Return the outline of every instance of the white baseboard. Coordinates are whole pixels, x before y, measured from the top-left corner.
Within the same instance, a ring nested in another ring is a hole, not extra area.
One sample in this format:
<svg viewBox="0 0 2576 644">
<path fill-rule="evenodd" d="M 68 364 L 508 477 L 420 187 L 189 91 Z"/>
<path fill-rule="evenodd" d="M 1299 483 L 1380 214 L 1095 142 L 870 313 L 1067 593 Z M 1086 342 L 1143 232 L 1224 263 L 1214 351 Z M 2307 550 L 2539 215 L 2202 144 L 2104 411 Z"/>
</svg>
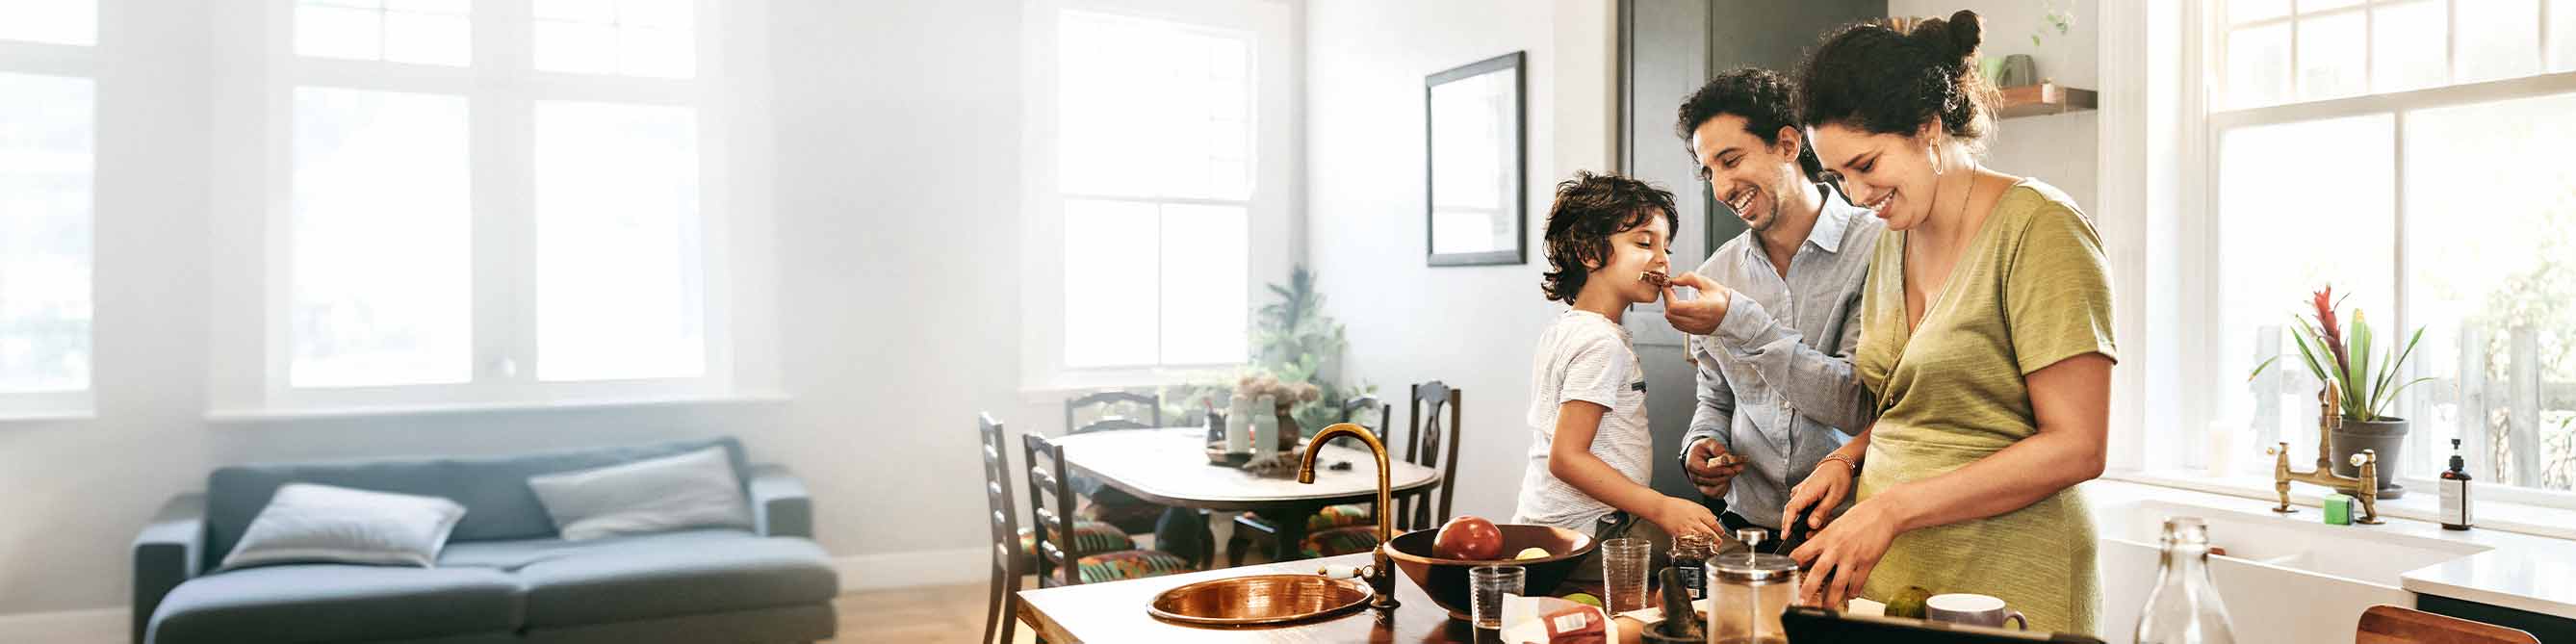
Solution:
<svg viewBox="0 0 2576 644">
<path fill-rule="evenodd" d="M 0 642 L 39 642 L 69 644 L 121 644 L 129 639 L 129 609 L 111 608 L 4 615 L 0 615 Z"/>
<path fill-rule="evenodd" d="M 836 558 L 833 563 L 838 575 L 842 592 L 847 593 L 860 591 L 919 586 L 969 584 L 989 578 L 989 565 L 986 561 L 987 547 L 962 548 L 861 555 Z"/>
</svg>

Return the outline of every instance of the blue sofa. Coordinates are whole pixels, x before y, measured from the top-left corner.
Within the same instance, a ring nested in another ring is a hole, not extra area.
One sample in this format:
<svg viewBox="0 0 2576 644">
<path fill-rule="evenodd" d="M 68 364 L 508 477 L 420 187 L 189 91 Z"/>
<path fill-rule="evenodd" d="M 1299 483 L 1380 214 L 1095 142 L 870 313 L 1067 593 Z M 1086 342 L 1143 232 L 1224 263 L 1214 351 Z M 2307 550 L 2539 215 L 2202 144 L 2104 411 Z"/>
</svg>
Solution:
<svg viewBox="0 0 2576 644">
<path fill-rule="evenodd" d="M 133 638 L 139 644 L 402 642 L 406 644 L 730 642 L 763 644 L 828 640 L 837 625 L 830 601 L 838 592 L 837 575 L 812 537 L 812 505 L 801 483 L 781 467 L 749 465 L 738 440 L 726 438 L 492 458 L 445 458 L 367 462 L 232 466 L 211 473 L 205 493 L 181 495 L 166 504 L 134 540 Z M 433 568 L 316 564 L 277 565 L 211 573 L 280 486 L 293 481 L 448 498 L 468 508 Z M 586 469 L 698 450 L 721 444 L 730 455 L 754 513 L 754 530 L 703 529 L 572 542 L 562 540 L 526 480 L 531 476 Z"/>
</svg>

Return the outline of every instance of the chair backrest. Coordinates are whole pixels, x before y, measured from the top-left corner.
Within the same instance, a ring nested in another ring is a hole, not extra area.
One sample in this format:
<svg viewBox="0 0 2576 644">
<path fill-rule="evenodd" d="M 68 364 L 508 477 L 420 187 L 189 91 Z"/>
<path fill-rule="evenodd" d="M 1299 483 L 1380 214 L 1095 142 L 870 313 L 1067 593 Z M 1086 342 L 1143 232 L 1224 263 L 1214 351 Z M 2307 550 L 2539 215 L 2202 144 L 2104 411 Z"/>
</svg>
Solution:
<svg viewBox="0 0 2576 644">
<path fill-rule="evenodd" d="M 1378 434 L 1383 441 L 1388 432 L 1388 425 L 1391 421 L 1391 404 L 1384 403 L 1374 395 L 1365 395 L 1350 398 L 1342 403 L 1339 422 L 1360 424 Z M 1359 412 L 1375 410 L 1377 415 L 1373 422 L 1367 423 L 1358 422 Z"/>
<path fill-rule="evenodd" d="M 1065 404 L 1065 426 L 1069 435 L 1101 431 L 1163 427 L 1160 398 L 1156 395 L 1124 391 L 1101 391 L 1069 399 Z M 1077 412 L 1088 407 L 1101 407 L 1104 414 L 1087 423 L 1076 425 Z M 1115 414 L 1114 407 L 1123 404 L 1139 405 L 1146 410 L 1138 418 Z"/>
<path fill-rule="evenodd" d="M 2378 605 L 2366 609 L 2357 623 L 2356 644 L 2539 644 L 2539 639 L 2526 631 L 2433 613 L 2387 605 Z"/>
<path fill-rule="evenodd" d="M 1078 585 L 1080 578 L 1076 559 L 1071 555 L 1069 544 L 1073 533 L 1074 507 L 1075 500 L 1061 446 L 1036 433 L 1023 435 L 1025 459 L 1028 463 L 1031 514 L 1033 526 L 1036 572 L 1042 587 Z"/>
<path fill-rule="evenodd" d="M 1007 459 L 1005 427 L 987 414 L 978 414 L 978 420 L 984 475 L 984 493 L 988 501 L 992 549 L 990 553 L 995 589 L 992 594 L 998 601 L 989 602 L 986 629 L 981 643 L 987 644 L 1012 642 L 1017 621 L 1015 610 L 1021 577 L 1015 493 L 1010 484 L 1010 467 Z"/>
<path fill-rule="evenodd" d="M 1461 391 L 1436 380 L 1412 385 L 1409 423 L 1411 432 L 1405 447 L 1404 460 L 1409 463 L 1441 470 L 1443 477 L 1436 487 L 1436 495 L 1427 493 L 1406 501 L 1403 517 L 1409 520 L 1401 526 L 1406 529 L 1425 529 L 1445 523 L 1450 517 L 1454 487 L 1451 483 L 1455 476 L 1459 434 Z M 1445 408 L 1449 417 L 1444 422 L 1440 414 Z"/>
</svg>

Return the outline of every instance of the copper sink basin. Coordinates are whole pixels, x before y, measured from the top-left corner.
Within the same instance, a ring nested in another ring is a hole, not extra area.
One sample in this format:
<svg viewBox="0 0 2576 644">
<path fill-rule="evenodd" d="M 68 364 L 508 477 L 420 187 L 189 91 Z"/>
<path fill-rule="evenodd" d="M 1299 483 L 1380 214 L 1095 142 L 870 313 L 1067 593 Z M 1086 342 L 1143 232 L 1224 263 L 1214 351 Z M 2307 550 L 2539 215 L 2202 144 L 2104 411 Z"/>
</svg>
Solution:
<svg viewBox="0 0 2576 644">
<path fill-rule="evenodd" d="M 1329 578 L 1311 574 L 1266 574 L 1197 582 L 1170 589 L 1156 596 L 1148 607 L 1153 617 L 1186 625 L 1216 627 L 1238 627 L 1286 624 L 1344 614 L 1359 609 L 1372 596 L 1368 588 L 1357 580 Z"/>
</svg>

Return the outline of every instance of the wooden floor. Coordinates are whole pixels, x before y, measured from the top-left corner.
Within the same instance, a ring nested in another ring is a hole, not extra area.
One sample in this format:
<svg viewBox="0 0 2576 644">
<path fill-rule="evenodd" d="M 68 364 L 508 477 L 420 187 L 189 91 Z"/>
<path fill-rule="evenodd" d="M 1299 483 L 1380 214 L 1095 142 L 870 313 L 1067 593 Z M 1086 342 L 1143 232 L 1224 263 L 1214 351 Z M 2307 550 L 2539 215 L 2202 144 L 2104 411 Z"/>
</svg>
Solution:
<svg viewBox="0 0 2576 644">
<path fill-rule="evenodd" d="M 834 602 L 839 618 L 838 637 L 829 641 L 839 643 L 861 643 L 902 642 L 912 644 L 973 644 L 982 636 L 988 588 L 983 582 L 968 585 L 915 587 L 843 594 Z M 1030 629 L 1020 628 L 1015 642 L 1034 643 L 1034 636 Z"/>
</svg>

